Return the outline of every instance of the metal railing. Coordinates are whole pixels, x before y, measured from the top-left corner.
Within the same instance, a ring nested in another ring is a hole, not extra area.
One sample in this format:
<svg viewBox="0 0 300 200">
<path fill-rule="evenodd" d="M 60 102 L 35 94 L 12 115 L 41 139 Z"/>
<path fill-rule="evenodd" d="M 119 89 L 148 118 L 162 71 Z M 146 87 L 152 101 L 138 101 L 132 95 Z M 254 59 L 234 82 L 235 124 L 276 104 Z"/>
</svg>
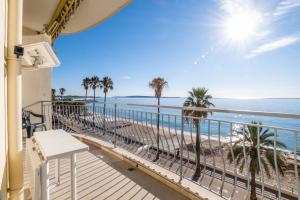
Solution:
<svg viewBox="0 0 300 200">
<path fill-rule="evenodd" d="M 188 179 L 227 199 L 248 199 L 251 191 L 263 199 L 300 199 L 299 178 L 299 131 L 298 127 L 288 127 L 283 123 L 292 120 L 300 120 L 300 115 L 294 114 L 245 111 L 235 110 L 194 108 L 167 106 L 160 106 L 162 112 L 156 113 L 157 106 L 153 105 L 129 104 L 120 104 L 97 102 L 87 102 L 63 101 L 61 102 L 41 102 L 41 113 L 45 116 L 48 129 L 63 129 L 67 131 L 90 135 L 112 143 L 116 147 L 122 148 L 167 169 L 171 172 L 179 175 L 181 180 Z M 213 113 L 206 118 L 189 115 L 191 109 L 194 113 L 198 111 Z M 251 121 L 264 121 L 265 117 L 272 118 L 271 124 L 259 123 L 251 123 Z M 218 115 L 217 113 L 225 114 L 227 115 Z M 276 124 L 277 120 L 281 123 Z"/>
</svg>

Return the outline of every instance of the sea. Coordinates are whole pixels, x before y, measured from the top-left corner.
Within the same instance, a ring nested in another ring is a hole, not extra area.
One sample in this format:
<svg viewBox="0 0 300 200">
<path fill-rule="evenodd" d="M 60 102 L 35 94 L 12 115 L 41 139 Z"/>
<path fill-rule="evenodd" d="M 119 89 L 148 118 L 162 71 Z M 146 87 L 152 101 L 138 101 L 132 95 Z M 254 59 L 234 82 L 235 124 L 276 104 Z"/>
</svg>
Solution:
<svg viewBox="0 0 300 200">
<path fill-rule="evenodd" d="M 286 144 L 288 150 L 294 151 L 297 146 L 297 151 L 300 150 L 300 119 L 282 118 L 250 115 L 219 113 L 213 113 L 209 118 L 234 122 L 240 122 L 251 123 L 252 121 L 261 122 L 264 126 L 283 128 L 277 130 L 277 140 Z M 276 98 L 254 99 L 240 99 L 218 98 L 214 98 L 212 101 L 217 109 L 245 110 L 254 111 L 269 112 L 295 114 L 300 114 L 300 98 Z M 150 97 L 109 97 L 106 102 L 117 103 L 121 106 L 131 110 L 136 110 L 148 112 L 156 112 L 156 108 L 140 106 L 126 106 L 126 104 L 139 104 L 156 105 L 157 101 L 156 98 Z M 208 123 L 204 121 L 201 127 L 201 134 L 207 135 L 210 134 L 211 137 L 218 137 L 218 127 L 217 123 L 211 123 L 209 132 L 208 134 Z M 186 98 L 161 98 L 161 105 L 170 106 L 182 106 Z M 163 120 L 165 127 L 178 128 L 180 129 L 180 118 L 166 117 Z M 167 114 L 180 116 L 182 110 L 178 109 L 161 109 L 161 113 Z M 225 123 L 221 125 L 221 136 L 225 138 L 230 136 L 229 125 Z M 185 126 L 185 132 L 193 132 L 194 130 L 190 129 L 189 126 Z M 141 115 L 140 121 L 146 121 L 146 117 Z M 97 101 L 103 102 L 103 98 L 97 98 Z M 274 131 L 274 129 L 270 127 L 270 131 Z"/>
</svg>

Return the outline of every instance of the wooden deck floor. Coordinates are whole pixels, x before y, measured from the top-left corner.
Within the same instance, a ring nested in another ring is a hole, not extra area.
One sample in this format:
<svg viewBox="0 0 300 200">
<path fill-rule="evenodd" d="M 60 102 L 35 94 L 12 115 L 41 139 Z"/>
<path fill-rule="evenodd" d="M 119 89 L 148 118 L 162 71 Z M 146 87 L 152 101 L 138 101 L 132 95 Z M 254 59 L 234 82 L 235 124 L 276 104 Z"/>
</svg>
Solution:
<svg viewBox="0 0 300 200">
<path fill-rule="evenodd" d="M 118 159 L 111 156 L 99 149 L 91 146 L 89 152 L 79 153 L 77 156 L 78 165 L 77 166 L 77 183 L 78 199 L 88 200 L 93 199 L 97 199 L 101 200 L 108 199 L 113 200 L 122 199 L 127 200 L 131 199 L 142 200 L 152 200 L 156 199 L 169 200 L 169 199 L 176 200 L 185 200 L 185 197 L 137 169 L 133 169 L 130 165 Z M 54 170 L 54 161 L 50 163 L 50 183 L 53 187 L 50 191 L 50 198 L 52 199 L 61 200 L 70 199 L 70 159 L 66 158 L 61 160 L 61 182 L 59 185 L 55 185 Z M 28 183 L 27 170 L 25 165 L 25 188 Z"/>
</svg>

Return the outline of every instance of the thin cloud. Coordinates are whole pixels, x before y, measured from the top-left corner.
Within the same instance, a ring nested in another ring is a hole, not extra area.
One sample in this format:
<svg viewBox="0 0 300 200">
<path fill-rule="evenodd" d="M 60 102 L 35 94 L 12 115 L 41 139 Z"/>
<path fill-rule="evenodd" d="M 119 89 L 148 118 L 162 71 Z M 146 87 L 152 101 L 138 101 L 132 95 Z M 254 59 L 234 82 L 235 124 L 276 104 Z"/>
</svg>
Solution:
<svg viewBox="0 0 300 200">
<path fill-rule="evenodd" d="M 219 6 L 221 10 L 228 14 L 236 13 L 236 11 L 241 9 L 248 8 L 248 9 L 253 7 L 253 2 L 250 0 L 220 0 L 219 2 Z"/>
<path fill-rule="evenodd" d="M 220 8 L 227 13 L 232 13 L 237 9 L 240 7 L 240 2 L 242 1 L 238 0 L 220 0 Z"/>
<path fill-rule="evenodd" d="M 265 53 L 276 50 L 280 48 L 282 48 L 296 43 L 299 42 L 300 37 L 292 36 L 288 36 L 290 37 L 284 37 L 279 39 L 262 45 L 257 47 L 251 51 L 249 55 L 246 56 L 246 58 L 251 58 L 259 55 Z"/>
<path fill-rule="evenodd" d="M 196 65 L 200 64 L 201 60 L 199 61 L 200 60 L 195 60 L 193 64 Z M 202 60 L 206 58 L 206 54 L 203 54 L 200 56 Z"/>
<path fill-rule="evenodd" d="M 125 75 L 127 76 L 123 76 L 123 79 L 128 80 L 132 79 L 130 78 L 132 77 Z"/>
<path fill-rule="evenodd" d="M 300 0 L 282 0 L 278 5 L 273 13 L 274 16 L 280 16 L 285 14 L 289 12 L 298 7 L 300 7 Z"/>
</svg>

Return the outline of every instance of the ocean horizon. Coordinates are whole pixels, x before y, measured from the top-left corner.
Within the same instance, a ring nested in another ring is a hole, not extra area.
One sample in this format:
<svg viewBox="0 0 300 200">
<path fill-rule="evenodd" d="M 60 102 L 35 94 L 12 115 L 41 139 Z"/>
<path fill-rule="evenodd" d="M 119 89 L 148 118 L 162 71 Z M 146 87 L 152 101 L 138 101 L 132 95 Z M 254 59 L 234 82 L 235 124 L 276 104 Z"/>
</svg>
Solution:
<svg viewBox="0 0 300 200">
<path fill-rule="evenodd" d="M 213 99 L 228 99 L 245 100 L 249 100 L 266 99 L 300 99 L 300 97 L 213 97 Z M 110 96 L 106 98 L 151 98 L 156 99 L 156 97 L 155 96 L 143 95 L 128 95 L 123 96 Z M 63 95 L 64 98 L 77 98 L 84 99 L 85 97 L 84 95 Z M 161 99 L 168 98 L 166 99 L 173 98 L 188 98 L 185 96 L 162 96 Z M 96 99 L 102 99 L 105 97 L 101 96 L 96 96 Z M 93 96 L 89 95 L 87 97 L 89 99 L 93 99 Z M 62 96 L 60 95 L 55 95 L 60 97 Z"/>
</svg>

